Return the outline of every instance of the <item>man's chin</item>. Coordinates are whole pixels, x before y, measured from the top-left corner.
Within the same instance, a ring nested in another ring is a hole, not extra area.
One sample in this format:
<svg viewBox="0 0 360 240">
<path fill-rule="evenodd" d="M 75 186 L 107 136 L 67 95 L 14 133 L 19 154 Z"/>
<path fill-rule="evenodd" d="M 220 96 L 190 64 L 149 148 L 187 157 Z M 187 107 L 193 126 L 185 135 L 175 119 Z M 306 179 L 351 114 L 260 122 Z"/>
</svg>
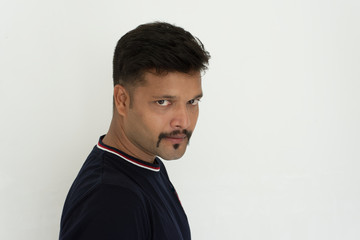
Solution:
<svg viewBox="0 0 360 240">
<path fill-rule="evenodd" d="M 176 160 L 181 158 L 185 153 L 189 142 L 188 140 L 184 140 L 178 143 L 179 142 L 175 142 L 167 141 L 165 140 L 160 143 L 160 145 L 157 150 L 158 150 L 158 156 L 165 160 Z"/>
<path fill-rule="evenodd" d="M 186 150 L 177 149 L 179 150 L 174 150 L 171 152 L 164 153 L 166 152 L 164 152 L 159 154 L 158 156 L 165 160 L 175 160 L 179 159 L 184 155 L 185 151 Z"/>
</svg>

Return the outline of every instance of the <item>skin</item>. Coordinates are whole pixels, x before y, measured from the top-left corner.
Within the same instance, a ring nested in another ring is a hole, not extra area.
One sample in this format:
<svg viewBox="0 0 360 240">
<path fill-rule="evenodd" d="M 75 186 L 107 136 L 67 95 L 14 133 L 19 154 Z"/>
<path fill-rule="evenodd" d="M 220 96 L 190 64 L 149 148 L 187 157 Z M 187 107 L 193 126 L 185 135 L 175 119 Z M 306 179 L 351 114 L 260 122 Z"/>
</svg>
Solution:
<svg viewBox="0 0 360 240">
<path fill-rule="evenodd" d="M 115 105 L 113 117 L 109 130 L 103 140 L 105 144 L 116 148 L 134 157 L 153 164 L 156 155 L 167 160 L 177 159 L 184 155 L 189 139 L 189 134 L 194 130 L 198 118 L 199 110 L 198 102 L 202 96 L 201 77 L 200 72 L 183 73 L 179 72 L 170 72 L 166 74 L 157 74 L 153 71 L 149 71 L 144 74 L 144 82 L 135 87 L 129 88 L 117 84 L 114 88 L 114 101 Z"/>
</svg>

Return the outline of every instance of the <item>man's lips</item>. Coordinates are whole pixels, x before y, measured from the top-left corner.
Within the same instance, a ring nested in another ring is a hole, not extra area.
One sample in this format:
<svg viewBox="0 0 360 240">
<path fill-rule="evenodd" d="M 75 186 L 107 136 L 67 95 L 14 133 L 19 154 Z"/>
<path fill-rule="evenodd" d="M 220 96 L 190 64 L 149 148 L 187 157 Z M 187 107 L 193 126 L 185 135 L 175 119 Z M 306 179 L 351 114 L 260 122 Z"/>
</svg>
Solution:
<svg viewBox="0 0 360 240">
<path fill-rule="evenodd" d="M 186 135 L 184 134 L 179 134 L 181 135 L 167 136 L 166 135 L 165 139 L 173 143 L 174 144 L 178 144 L 182 142 L 183 142 L 183 141 L 186 137 Z"/>
</svg>

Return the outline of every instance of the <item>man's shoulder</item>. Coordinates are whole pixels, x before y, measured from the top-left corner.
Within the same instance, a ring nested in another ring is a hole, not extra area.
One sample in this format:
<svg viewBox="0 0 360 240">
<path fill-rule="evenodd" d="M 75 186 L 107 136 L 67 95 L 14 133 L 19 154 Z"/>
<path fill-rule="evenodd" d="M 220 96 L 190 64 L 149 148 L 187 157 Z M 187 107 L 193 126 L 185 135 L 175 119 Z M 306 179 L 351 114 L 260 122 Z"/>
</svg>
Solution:
<svg viewBox="0 0 360 240">
<path fill-rule="evenodd" d="M 69 194 L 75 193 L 75 198 L 80 199 L 87 197 L 88 195 L 95 194 L 101 189 L 106 192 L 102 193 L 104 194 L 109 191 L 120 192 L 124 192 L 123 194 L 130 192 L 139 195 L 139 187 L 133 172 L 129 173 L 127 168 L 120 159 L 115 159 L 112 155 L 100 150 L 95 146 L 84 163 L 77 176 L 70 190 Z"/>
<path fill-rule="evenodd" d="M 149 226 L 148 217 L 148 212 L 145 200 L 138 192 L 125 186 L 109 184 L 99 183 L 92 191 L 87 193 L 80 201 L 63 215 L 61 226 L 61 239 L 102 239 L 104 233 L 113 236 L 133 236 L 128 239 L 145 239 L 145 236 L 149 234 L 148 230 Z M 141 233 L 141 237 L 136 235 Z"/>
<path fill-rule="evenodd" d="M 134 176 L 130 176 L 123 167 L 119 161 L 113 161 L 113 159 L 109 158 L 112 155 L 107 154 L 95 147 L 94 147 L 84 163 L 72 185 L 69 192 L 65 203 L 64 210 L 67 209 L 77 208 L 88 203 L 90 198 L 98 198 L 118 195 L 127 196 L 133 200 L 136 196 L 139 200 L 142 195 L 140 188 L 134 180 Z"/>
</svg>

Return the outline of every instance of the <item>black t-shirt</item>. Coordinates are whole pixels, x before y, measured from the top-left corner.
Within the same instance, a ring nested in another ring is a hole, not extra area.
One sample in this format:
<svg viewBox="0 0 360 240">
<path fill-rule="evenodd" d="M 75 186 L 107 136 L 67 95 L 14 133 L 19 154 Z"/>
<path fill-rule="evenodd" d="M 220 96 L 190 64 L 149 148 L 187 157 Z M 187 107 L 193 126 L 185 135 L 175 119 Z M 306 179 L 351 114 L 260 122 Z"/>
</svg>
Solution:
<svg viewBox="0 0 360 240">
<path fill-rule="evenodd" d="M 67 196 L 62 214 L 60 236 L 60 240 L 90 240 L 94 239 L 109 240 L 143 240 L 147 239 L 162 240 L 186 240 L 191 239 L 189 226 L 186 215 L 182 207 L 175 190 L 168 177 L 165 167 L 160 159 L 156 158 L 154 165 L 132 157 L 116 149 L 102 144 L 102 136 L 83 165 Z"/>
</svg>

